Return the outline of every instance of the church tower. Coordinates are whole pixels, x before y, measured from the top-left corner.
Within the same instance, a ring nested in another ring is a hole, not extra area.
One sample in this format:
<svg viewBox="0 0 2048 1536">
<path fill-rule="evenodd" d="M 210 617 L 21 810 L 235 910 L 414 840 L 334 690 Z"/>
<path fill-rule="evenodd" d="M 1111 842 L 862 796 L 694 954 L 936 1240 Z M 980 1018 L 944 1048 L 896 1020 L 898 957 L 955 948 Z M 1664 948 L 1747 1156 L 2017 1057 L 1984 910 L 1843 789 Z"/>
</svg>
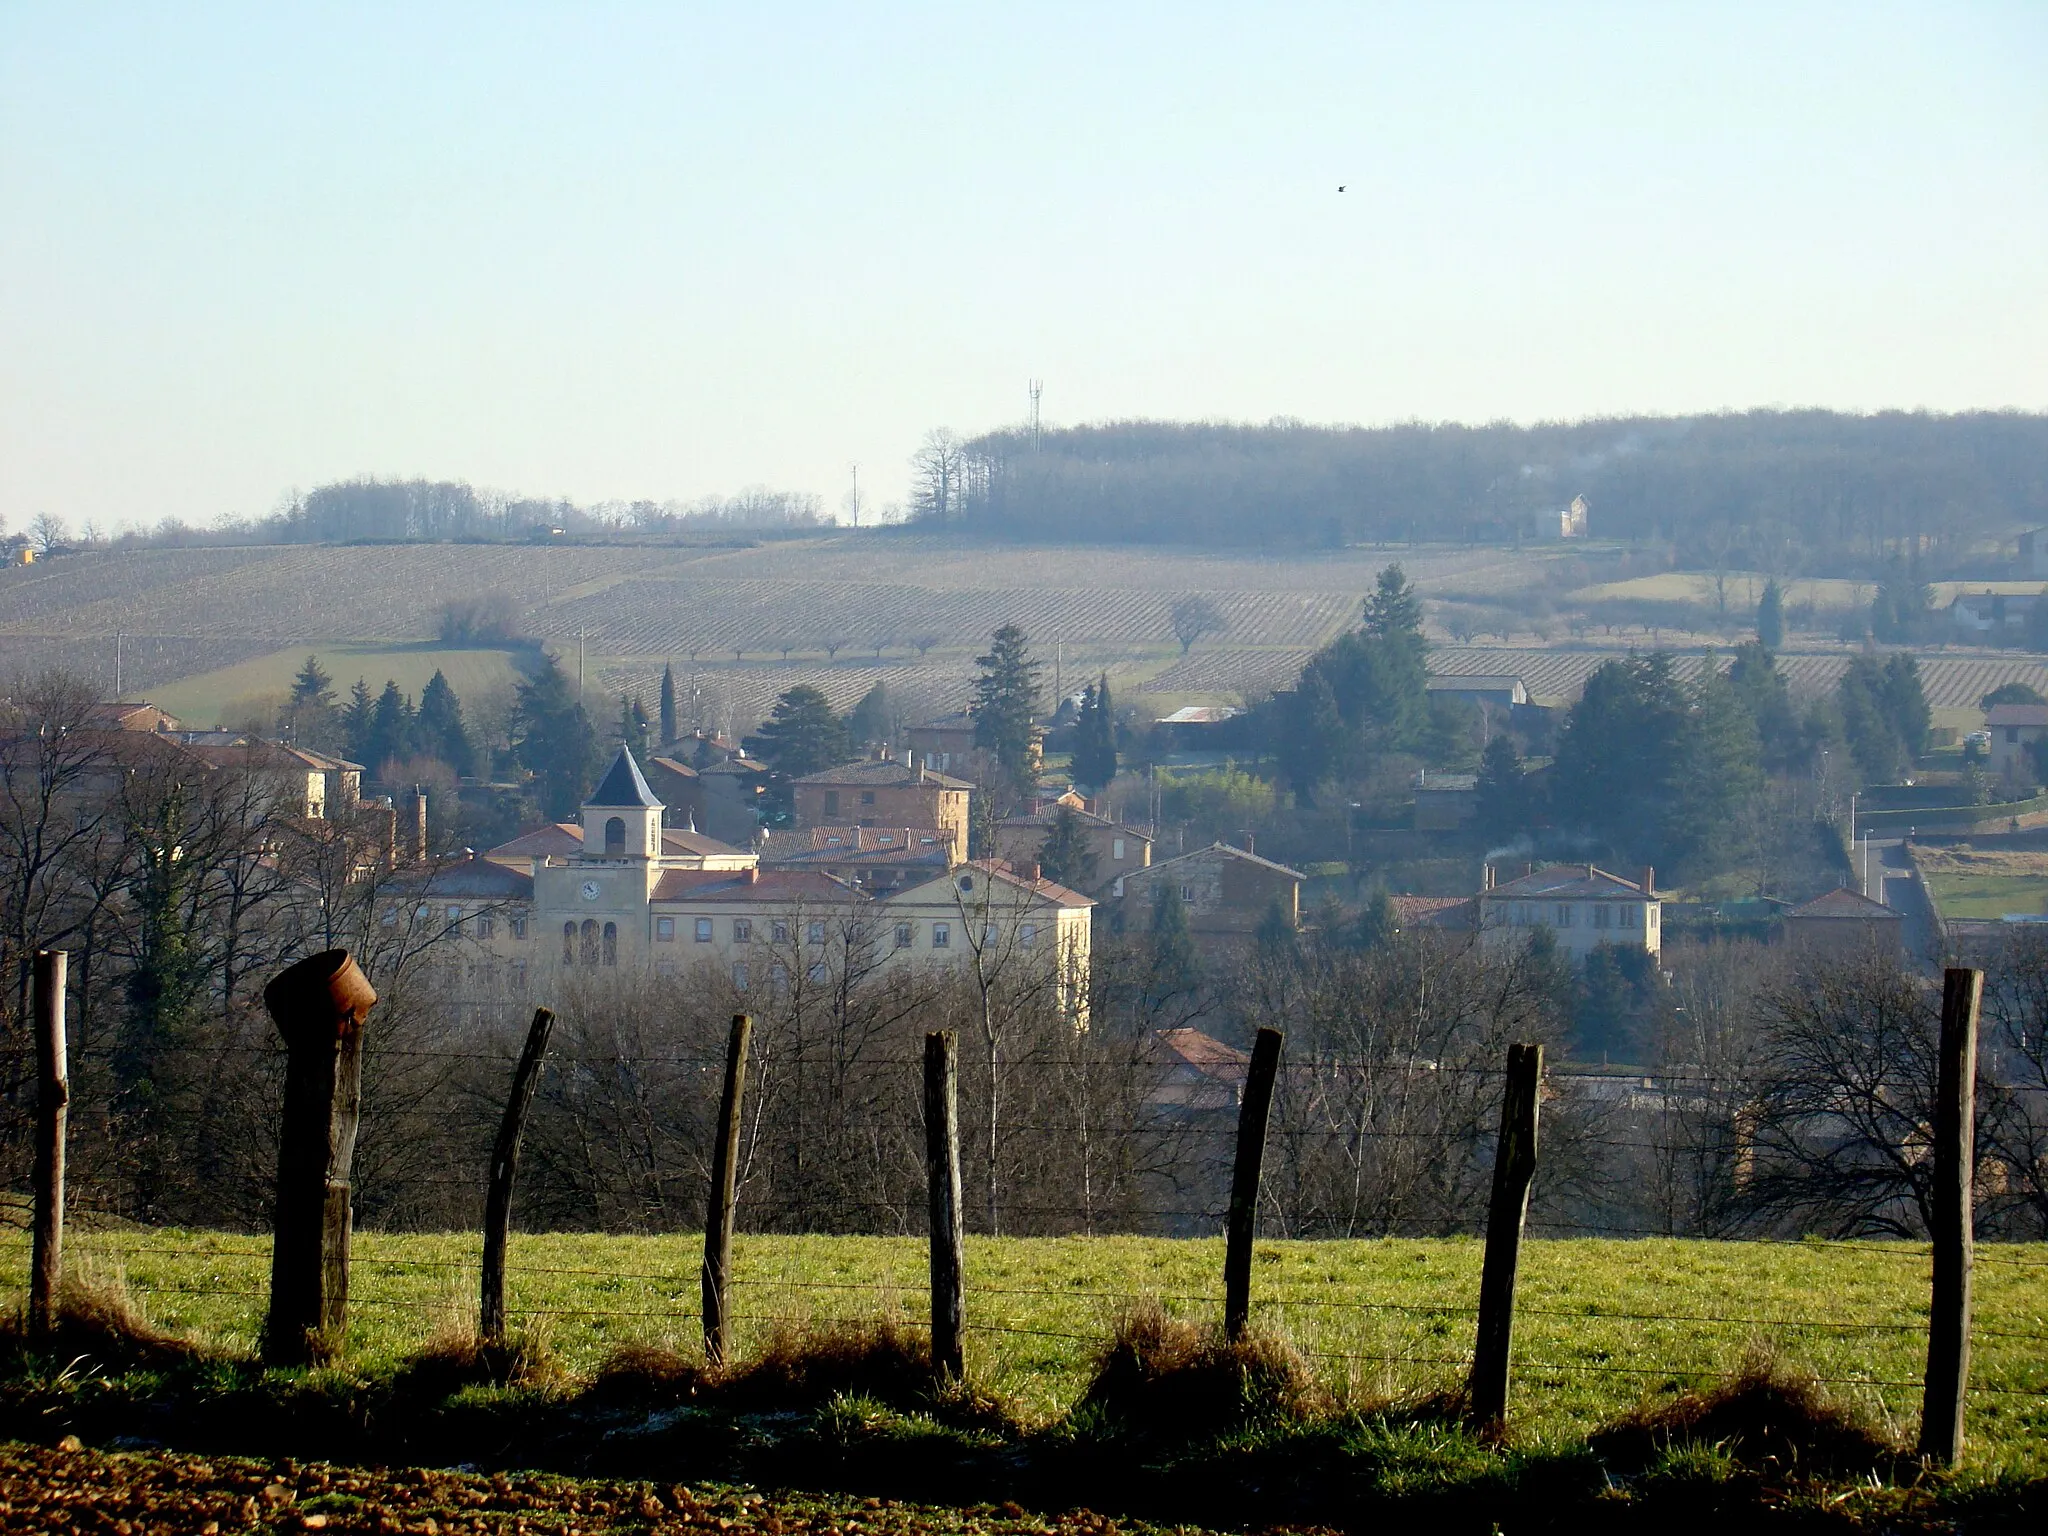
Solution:
<svg viewBox="0 0 2048 1536">
<path fill-rule="evenodd" d="M 582 808 L 582 857 L 586 859 L 621 859 L 650 860 L 659 856 L 663 805 L 655 796 L 630 752 L 623 744 L 605 775 Z"/>
</svg>

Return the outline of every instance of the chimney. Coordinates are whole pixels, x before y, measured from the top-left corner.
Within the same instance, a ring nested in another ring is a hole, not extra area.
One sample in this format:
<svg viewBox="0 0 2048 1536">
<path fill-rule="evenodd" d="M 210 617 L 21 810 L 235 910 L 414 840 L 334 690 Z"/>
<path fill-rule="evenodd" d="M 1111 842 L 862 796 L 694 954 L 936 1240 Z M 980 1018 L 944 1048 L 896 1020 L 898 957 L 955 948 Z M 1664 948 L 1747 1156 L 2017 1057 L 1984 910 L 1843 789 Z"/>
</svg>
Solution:
<svg viewBox="0 0 2048 1536">
<path fill-rule="evenodd" d="M 1482 865 L 1482 892 L 1490 892 L 1495 888 L 1496 880 L 1496 868 L 1490 861 Z"/>
<path fill-rule="evenodd" d="M 744 872 L 744 883 L 751 885 L 758 883 L 759 875 L 759 869 L 757 865 L 747 867 Z"/>
<path fill-rule="evenodd" d="M 1028 882 L 1037 882 L 1041 876 L 1041 866 L 1034 859 L 1020 863 L 1016 868 L 1017 875 L 1022 879 Z"/>
<path fill-rule="evenodd" d="M 1641 870 L 1639 883 L 1642 891 L 1646 896 L 1654 894 L 1654 866 L 1644 865 Z"/>
<path fill-rule="evenodd" d="M 906 748 L 903 755 L 903 759 L 906 770 L 913 769 L 916 765 L 914 761 L 914 750 L 910 748 Z"/>
<path fill-rule="evenodd" d="M 422 862 L 427 858 L 428 838 L 428 815 L 427 796 L 423 785 L 415 785 L 413 795 L 412 820 L 409 857 L 412 862 Z"/>
</svg>

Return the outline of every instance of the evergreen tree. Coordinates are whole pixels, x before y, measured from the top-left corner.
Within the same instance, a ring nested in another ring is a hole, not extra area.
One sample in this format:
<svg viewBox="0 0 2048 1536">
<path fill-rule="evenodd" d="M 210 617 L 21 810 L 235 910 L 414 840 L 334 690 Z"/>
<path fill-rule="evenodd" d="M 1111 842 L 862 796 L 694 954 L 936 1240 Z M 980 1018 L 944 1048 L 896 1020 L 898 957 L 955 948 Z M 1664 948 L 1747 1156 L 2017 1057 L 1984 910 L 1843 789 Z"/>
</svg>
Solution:
<svg viewBox="0 0 2048 1536">
<path fill-rule="evenodd" d="M 399 688 L 394 680 L 387 680 L 372 709 L 365 765 L 373 773 L 380 773 L 387 764 L 417 755 L 416 749 L 415 714 L 411 701 Z"/>
<path fill-rule="evenodd" d="M 553 821 L 573 818 L 587 790 L 593 787 L 601 756 L 597 732 L 557 659 L 544 651 L 533 676 L 517 685 L 513 745 L 516 760 L 536 776 L 543 814 Z"/>
<path fill-rule="evenodd" d="M 448 765 L 458 776 L 471 776 L 477 771 L 477 751 L 464 722 L 460 700 L 442 672 L 438 668 L 421 693 L 417 718 L 418 743 L 426 753 Z"/>
<path fill-rule="evenodd" d="M 374 716 L 374 701 L 364 678 L 360 677 L 351 689 L 348 703 L 341 710 L 341 727 L 348 758 L 369 767 L 368 755 Z"/>
<path fill-rule="evenodd" d="M 1528 832 L 1533 818 L 1524 765 L 1512 739 L 1505 732 L 1494 735 L 1483 752 L 1476 785 L 1477 823 L 1483 837 L 1493 844 L 1507 843 Z"/>
<path fill-rule="evenodd" d="M 1917 667 L 1908 682 L 1903 676 L 1894 681 L 1889 664 L 1866 654 L 1854 658 L 1838 684 L 1836 696 L 1844 734 L 1860 776 L 1865 783 L 1894 783 L 1909 765 L 1913 754 L 1897 713 L 1897 702 L 1918 684 Z"/>
<path fill-rule="evenodd" d="M 1885 662 L 1883 696 L 1885 707 L 1903 746 L 1908 766 L 1926 751 L 1932 727 L 1931 710 L 1925 695 L 1916 658 L 1909 653 L 1895 653 Z"/>
<path fill-rule="evenodd" d="M 2013 681 L 2002 684 L 1981 696 L 1978 702 L 1979 709 L 1986 712 L 2000 704 L 2028 704 L 2037 705 L 2048 704 L 2048 698 L 2030 686 L 2021 682 Z M 2039 606 L 2048 608 L 2048 601 Z"/>
<path fill-rule="evenodd" d="M 680 734 L 678 720 L 675 681 L 671 665 L 665 663 L 660 689 L 659 706 L 659 719 L 662 747 L 666 747 L 678 740 Z"/>
<path fill-rule="evenodd" d="M 1275 896 L 1269 902 L 1254 933 L 1255 951 L 1261 958 L 1271 961 L 1284 961 L 1298 954 L 1298 931 L 1279 897 Z"/>
<path fill-rule="evenodd" d="M 850 742 L 856 749 L 869 745 L 884 745 L 890 743 L 892 710 L 885 683 L 876 682 L 860 699 L 846 718 L 846 728 Z"/>
<path fill-rule="evenodd" d="M 1372 638 L 1396 642 L 1419 651 L 1423 648 L 1421 602 L 1399 564 L 1384 568 L 1377 577 L 1375 591 L 1363 603 L 1364 631 Z"/>
<path fill-rule="evenodd" d="M 1057 811 L 1038 852 L 1038 860 L 1043 877 L 1072 889 L 1084 891 L 1094 884 L 1098 860 L 1081 821 L 1071 806 L 1061 805 Z"/>
<path fill-rule="evenodd" d="M 286 739 L 301 747 L 322 748 L 333 740 L 338 723 L 331 677 L 320 665 L 315 655 L 309 654 L 295 678 L 280 724 Z"/>
<path fill-rule="evenodd" d="M 618 732 L 621 743 L 640 761 L 645 761 L 650 751 L 651 724 L 643 706 L 637 698 L 622 695 L 620 702 L 620 718 Z"/>
<path fill-rule="evenodd" d="M 1274 699 L 1274 746 L 1299 800 L 1310 801 L 1317 784 L 1367 769 L 1380 753 L 1415 750 L 1427 742 L 1431 720 L 1427 689 L 1427 662 L 1420 601 L 1397 564 L 1380 572 L 1375 592 L 1363 602 L 1361 627 L 1337 638 L 1308 662 L 1295 689 Z"/>
<path fill-rule="evenodd" d="M 1099 790 L 1105 788 L 1114 780 L 1118 767 L 1108 683 L 1105 675 L 1085 689 L 1076 729 L 1076 743 L 1072 758 L 1072 774 L 1076 784 Z"/>
<path fill-rule="evenodd" d="M 1347 739 L 1344 721 L 1326 673 L 1312 663 L 1304 671 L 1298 688 L 1283 696 L 1277 755 L 1299 802 L 1312 804 L 1317 787 L 1338 775 L 1345 765 Z"/>
<path fill-rule="evenodd" d="M 1768 651 L 1774 652 L 1781 648 L 1784 636 L 1783 597 L 1775 578 L 1768 580 L 1758 604 L 1756 619 L 1756 633 L 1758 642 Z"/>
<path fill-rule="evenodd" d="M 1791 701 L 1786 682 L 1768 648 L 1761 642 L 1746 642 L 1736 647 L 1728 678 L 1737 698 L 1751 718 L 1758 738 L 1763 766 L 1771 772 L 1789 772 L 1804 766 L 1810 754 L 1810 743 Z"/>
<path fill-rule="evenodd" d="M 1026 635 L 1016 624 L 1005 624 L 993 634 L 990 652 L 975 659 L 978 670 L 971 711 L 975 724 L 977 746 L 990 752 L 1010 780 L 1021 789 L 1036 784 L 1033 726 L 1039 707 L 1039 664 L 1030 654 Z"/>
<path fill-rule="evenodd" d="M 1379 949 L 1391 943 L 1399 932 L 1399 917 L 1391 895 L 1382 887 L 1376 890 L 1360 911 L 1352 927 L 1350 939 L 1351 947 L 1364 951 Z"/>
<path fill-rule="evenodd" d="M 763 759 L 786 777 L 799 778 L 846 761 L 850 754 L 845 726 L 820 691 L 808 685 L 798 685 L 780 695 L 757 735 L 747 738 L 743 745 L 748 754 Z"/>
<path fill-rule="evenodd" d="M 1196 977 L 1196 958 L 1186 912 L 1177 883 L 1170 877 L 1157 880 L 1153 884 L 1150 938 L 1153 984 L 1155 993 L 1168 993 L 1186 988 Z"/>
</svg>

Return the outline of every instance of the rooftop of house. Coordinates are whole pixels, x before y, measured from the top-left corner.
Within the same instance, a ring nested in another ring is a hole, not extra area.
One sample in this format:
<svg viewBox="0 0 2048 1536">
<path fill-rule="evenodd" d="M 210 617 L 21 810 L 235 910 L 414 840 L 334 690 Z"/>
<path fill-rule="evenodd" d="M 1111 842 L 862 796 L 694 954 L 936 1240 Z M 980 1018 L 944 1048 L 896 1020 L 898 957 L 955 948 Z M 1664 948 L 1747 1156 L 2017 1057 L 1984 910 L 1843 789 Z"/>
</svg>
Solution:
<svg viewBox="0 0 2048 1536">
<path fill-rule="evenodd" d="M 682 778 L 695 778 L 699 776 L 697 769 L 675 758 L 664 755 L 657 755 L 650 757 L 649 768 L 658 768 Z"/>
<path fill-rule="evenodd" d="M 488 850 L 488 859 L 518 861 L 538 858 L 569 857 L 581 852 L 583 841 L 581 825 L 574 823 L 549 823 L 522 833 L 513 839 Z M 663 855 L 736 856 L 746 852 L 704 834 L 684 829 L 664 828 L 660 831 Z"/>
<path fill-rule="evenodd" d="M 1441 792 L 1470 792 L 1476 790 L 1479 775 L 1468 773 L 1453 773 L 1439 772 L 1421 777 L 1414 787 L 1418 793 Z"/>
<path fill-rule="evenodd" d="M 1155 1030 L 1153 1037 L 1169 1061 L 1174 1059 L 1206 1075 L 1216 1075 L 1234 1082 L 1242 1082 L 1249 1065 L 1249 1054 L 1201 1031 L 1188 1027 Z"/>
<path fill-rule="evenodd" d="M 1397 922 L 1403 927 L 1428 927 L 1454 931 L 1470 930 L 1474 903 L 1470 897 L 1436 896 L 1391 896 L 1390 900 L 1395 912 Z"/>
<path fill-rule="evenodd" d="M 972 790 L 971 782 L 928 769 L 911 767 L 894 759 L 871 758 L 822 770 L 794 781 L 803 786 L 879 788 L 930 785 L 953 790 Z"/>
<path fill-rule="evenodd" d="M 529 901 L 533 895 L 533 876 L 473 853 L 461 859 L 416 865 L 393 876 L 393 888 L 414 897 L 489 899 L 503 901 Z"/>
<path fill-rule="evenodd" d="M 1050 828 L 1057 820 L 1062 810 L 1070 810 L 1075 820 L 1085 825 L 1114 829 L 1120 835 L 1146 842 L 1153 841 L 1151 834 L 1139 829 L 1129 827 L 1084 809 L 1055 802 L 1036 811 L 1007 817 L 996 824 L 1000 828 Z"/>
<path fill-rule="evenodd" d="M 145 701 L 108 701 L 92 704 L 86 708 L 86 723 L 100 728 L 136 731 L 175 731 L 180 721 L 158 707 Z"/>
<path fill-rule="evenodd" d="M 1131 875 L 1132 879 L 1148 879 L 1170 870 L 1180 863 L 1221 853 L 1227 857 L 1271 870 L 1298 882 L 1308 878 L 1303 872 L 1264 858 L 1246 850 L 1219 841 L 1210 845 L 1152 865 Z"/>
<path fill-rule="evenodd" d="M 362 765 L 338 758 L 243 733 L 211 731 L 171 733 L 171 739 L 178 741 L 201 760 L 216 767 L 317 772 L 336 771 L 362 771 Z"/>
<path fill-rule="evenodd" d="M 1608 899 L 1641 901 L 1646 898 L 1645 885 L 1600 869 L 1590 864 L 1558 864 L 1539 869 L 1514 880 L 1500 883 L 1484 894 L 1488 900 L 1567 900 Z"/>
<path fill-rule="evenodd" d="M 601 808 L 663 809 L 662 803 L 653 793 L 629 749 L 622 744 L 608 770 L 584 804 Z"/>
<path fill-rule="evenodd" d="M 978 879 L 1018 892 L 1024 892 L 1064 908 L 1093 908 L 1096 904 L 1093 898 L 1037 874 L 1035 865 L 1030 874 L 1019 872 L 1002 860 L 983 859 L 970 861 L 949 871 L 943 878 L 951 891 L 972 897 L 973 890 L 969 883 Z M 908 900 L 933 889 L 940 881 L 935 879 L 897 893 L 891 900 Z"/>
<path fill-rule="evenodd" d="M 1525 688 L 1525 680 L 1518 674 L 1463 674 L 1459 675 L 1433 675 L 1426 678 L 1425 687 L 1427 691 L 1458 692 L 1478 692 L 1513 691 L 1518 688 Z"/>
<path fill-rule="evenodd" d="M 763 865 L 816 864 L 829 862 L 894 863 L 936 862 L 942 869 L 950 863 L 952 836 L 940 829 L 835 827 L 820 827 L 780 829 L 769 832 L 759 851 Z"/>
<path fill-rule="evenodd" d="M 924 731 L 958 732 L 963 730 L 971 732 L 975 729 L 975 720 L 970 711 L 961 710 L 938 716 L 909 728 L 913 730 Z"/>
<path fill-rule="evenodd" d="M 1986 714 L 1986 724 L 1990 727 L 2021 726 L 2039 727 L 2048 725 L 2048 705 L 2013 703 L 1994 705 Z"/>
<path fill-rule="evenodd" d="M 1845 919 L 1860 921 L 1882 920 L 1903 921 L 1903 914 L 1846 887 L 1837 887 L 1785 913 L 1786 920 L 1820 919 L 1824 920 Z"/>
<path fill-rule="evenodd" d="M 1234 706 L 1205 706 L 1197 705 L 1183 707 L 1161 718 L 1158 723 L 1165 725 L 1219 724 L 1241 714 L 1242 710 Z"/>
<path fill-rule="evenodd" d="M 751 869 L 736 871 L 671 870 L 663 874 L 649 898 L 654 902 L 754 902 L 782 906 L 807 903 L 840 905 L 866 899 L 858 889 L 823 871 L 807 869 Z"/>
</svg>

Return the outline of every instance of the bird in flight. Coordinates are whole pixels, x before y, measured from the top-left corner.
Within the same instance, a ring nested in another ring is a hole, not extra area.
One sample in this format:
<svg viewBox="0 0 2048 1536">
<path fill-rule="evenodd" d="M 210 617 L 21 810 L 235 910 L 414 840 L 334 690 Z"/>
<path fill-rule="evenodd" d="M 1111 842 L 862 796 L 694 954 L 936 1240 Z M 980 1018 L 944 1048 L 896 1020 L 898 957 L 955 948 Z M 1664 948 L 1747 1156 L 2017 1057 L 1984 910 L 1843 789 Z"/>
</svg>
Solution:
<svg viewBox="0 0 2048 1536">
<path fill-rule="evenodd" d="M 1340 185 L 1337 190 L 1341 193 L 1346 190 L 1346 185 Z"/>
</svg>

